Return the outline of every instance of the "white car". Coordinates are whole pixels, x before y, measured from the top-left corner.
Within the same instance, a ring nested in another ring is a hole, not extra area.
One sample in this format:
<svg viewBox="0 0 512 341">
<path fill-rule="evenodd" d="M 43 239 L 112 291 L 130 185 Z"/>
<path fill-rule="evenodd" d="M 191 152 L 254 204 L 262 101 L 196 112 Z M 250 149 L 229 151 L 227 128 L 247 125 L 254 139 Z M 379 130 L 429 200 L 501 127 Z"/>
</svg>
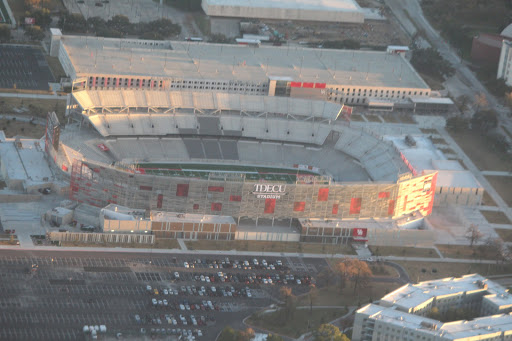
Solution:
<svg viewBox="0 0 512 341">
<path fill-rule="evenodd" d="M 207 276 L 206 275 L 205 279 L 207 283 L 210 283 L 211 282 L 209 277 Z"/>
<path fill-rule="evenodd" d="M 266 260 L 264 258 L 261 263 L 262 263 L 263 266 L 267 267 L 268 265 Z"/>
<path fill-rule="evenodd" d="M 185 310 L 185 306 L 182 304 L 179 305 L 180 309 L 180 310 L 184 311 Z"/>
<path fill-rule="evenodd" d="M 251 298 L 252 296 L 251 292 L 249 291 L 246 292 L 248 298 Z"/>
<path fill-rule="evenodd" d="M 165 298 L 163 301 L 163 304 L 164 306 L 168 306 L 168 302 Z"/>
<path fill-rule="evenodd" d="M 282 261 L 281 260 L 277 260 L 276 263 L 278 266 L 282 266 Z"/>
<path fill-rule="evenodd" d="M 179 279 L 180 277 L 179 273 L 178 272 L 174 272 L 174 275 L 175 279 Z"/>
<path fill-rule="evenodd" d="M 158 303 L 158 302 L 154 297 L 152 300 L 152 303 L 155 307 Z"/>
<path fill-rule="evenodd" d="M 253 265 L 259 265 L 258 260 L 257 259 L 253 259 Z"/>
<path fill-rule="evenodd" d="M 169 291 L 167 289 L 163 289 L 163 294 L 165 295 L 169 295 Z"/>
<path fill-rule="evenodd" d="M 215 293 L 216 293 L 217 290 L 216 290 L 215 286 L 212 286 L 211 289 L 212 292 Z"/>
<path fill-rule="evenodd" d="M 299 285 L 301 285 L 302 284 L 300 279 L 296 279 L 296 283 Z"/>
<path fill-rule="evenodd" d="M 205 277 L 206 276 L 202 275 L 201 274 L 200 279 L 203 283 L 205 281 Z"/>
<path fill-rule="evenodd" d="M 184 266 L 185 268 L 189 268 L 189 263 L 188 262 L 184 262 Z"/>
</svg>

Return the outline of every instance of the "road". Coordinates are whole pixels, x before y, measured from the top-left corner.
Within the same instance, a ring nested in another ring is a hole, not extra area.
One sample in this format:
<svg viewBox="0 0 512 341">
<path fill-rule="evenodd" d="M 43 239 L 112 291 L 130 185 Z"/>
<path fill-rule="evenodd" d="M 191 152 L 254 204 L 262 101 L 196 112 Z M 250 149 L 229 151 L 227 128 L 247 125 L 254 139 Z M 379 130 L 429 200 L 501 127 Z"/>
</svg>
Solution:
<svg viewBox="0 0 512 341">
<path fill-rule="evenodd" d="M 405 9 L 417 28 L 425 33 L 427 40 L 439 51 L 442 56 L 452 64 L 456 71 L 454 78 L 457 78 L 458 82 L 447 82 L 446 85 L 448 90 L 453 94 L 464 93 L 471 94 L 473 99 L 475 94 L 483 93 L 487 98 L 489 105 L 499 113 L 500 117 L 500 122 L 510 128 L 512 128 L 512 120 L 509 116 L 510 110 L 501 105 L 498 101 L 481 83 L 478 79 L 462 60 L 455 50 L 448 44 L 430 24 L 425 18 L 418 0 L 385 0 L 385 1 L 405 29 L 410 26 L 410 22 L 404 14 Z M 467 89 L 454 88 L 461 84 Z"/>
</svg>

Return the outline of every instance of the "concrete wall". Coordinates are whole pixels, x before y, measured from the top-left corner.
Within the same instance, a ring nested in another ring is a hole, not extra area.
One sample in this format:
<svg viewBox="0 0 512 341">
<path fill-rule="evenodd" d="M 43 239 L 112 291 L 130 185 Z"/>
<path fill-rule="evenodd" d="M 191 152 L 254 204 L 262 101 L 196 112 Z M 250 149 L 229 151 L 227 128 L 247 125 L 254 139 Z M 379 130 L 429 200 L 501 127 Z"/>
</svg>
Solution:
<svg viewBox="0 0 512 341">
<path fill-rule="evenodd" d="M 484 189 L 482 188 L 463 188 L 441 187 L 437 187 L 436 190 L 434 202 L 434 206 L 440 207 L 441 206 L 451 205 L 470 206 L 480 206 L 483 197 Z"/>
<path fill-rule="evenodd" d="M 227 18 L 213 17 L 210 20 L 210 30 L 211 34 L 221 34 L 229 38 L 234 38 L 240 36 L 240 19 Z"/>
<path fill-rule="evenodd" d="M 283 233 L 261 232 L 238 231 L 235 236 L 235 240 L 242 240 L 265 241 L 271 241 L 292 242 L 300 242 L 300 234 L 292 233 Z"/>
<path fill-rule="evenodd" d="M 429 230 L 411 230 L 389 229 L 380 229 L 375 228 L 371 229 L 368 229 L 368 245 L 383 246 L 404 246 L 415 247 L 417 246 L 428 247 L 433 245 L 435 241 L 435 236 L 433 231 Z"/>
</svg>

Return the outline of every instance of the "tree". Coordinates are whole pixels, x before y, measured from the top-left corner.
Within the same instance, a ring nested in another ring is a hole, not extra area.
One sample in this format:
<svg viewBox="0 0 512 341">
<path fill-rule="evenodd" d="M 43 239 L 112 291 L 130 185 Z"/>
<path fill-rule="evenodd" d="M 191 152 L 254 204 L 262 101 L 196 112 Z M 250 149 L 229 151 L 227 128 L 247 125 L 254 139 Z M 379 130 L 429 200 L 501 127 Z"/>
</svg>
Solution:
<svg viewBox="0 0 512 341">
<path fill-rule="evenodd" d="M 274 334 L 268 334 L 266 340 L 267 341 L 284 341 L 284 340 L 281 336 Z"/>
<path fill-rule="evenodd" d="M 483 235 L 480 231 L 477 225 L 473 224 L 471 224 L 467 230 L 466 233 L 466 237 L 470 242 L 470 246 L 473 247 L 473 245 L 479 241 L 483 236 Z"/>
<path fill-rule="evenodd" d="M 454 74 L 454 69 L 450 63 L 444 59 L 436 49 L 432 48 L 425 49 L 418 49 L 414 50 L 411 59 L 411 63 L 415 68 L 418 72 L 427 74 L 441 81 L 450 76 Z"/>
<path fill-rule="evenodd" d="M 0 43 L 2 43 L 7 42 L 11 40 L 11 32 L 8 26 L 9 25 L 0 24 Z"/>
<path fill-rule="evenodd" d="M 30 26 L 25 29 L 25 35 L 31 39 L 31 40 L 38 41 L 42 40 L 44 37 L 44 31 L 38 26 L 37 26 L 33 25 L 35 26 Z"/>
<path fill-rule="evenodd" d="M 479 93 L 475 95 L 474 100 L 474 104 L 476 105 L 476 109 L 477 111 L 481 108 L 487 108 L 488 106 L 488 101 L 486 96 L 482 93 Z"/>
<path fill-rule="evenodd" d="M 328 287 L 331 282 L 331 281 L 333 278 L 333 273 L 328 266 L 327 268 L 322 269 L 317 276 L 319 281 L 325 281 L 325 285 Z"/>
<path fill-rule="evenodd" d="M 249 341 L 253 339 L 255 335 L 255 333 L 253 329 L 250 327 L 243 331 L 237 331 L 236 334 L 236 341 Z"/>
<path fill-rule="evenodd" d="M 291 319 L 292 319 L 295 312 L 296 306 L 296 298 L 293 294 L 291 288 L 285 286 L 280 288 L 280 293 L 281 297 L 284 302 L 284 306 L 285 320 L 287 322 Z"/>
<path fill-rule="evenodd" d="M 345 280 L 348 279 L 352 281 L 354 286 L 354 294 L 359 287 L 363 287 L 367 285 L 369 281 L 373 274 L 367 263 L 363 261 L 356 259 L 352 259 L 348 258 L 343 260 L 336 265 L 336 269 L 340 276 L 341 283 L 340 286 L 343 289 L 345 285 Z"/>
<path fill-rule="evenodd" d="M 484 247 L 488 255 L 494 258 L 497 264 L 500 261 L 504 261 L 506 257 L 506 253 L 505 250 L 506 248 L 503 242 L 500 238 L 495 238 L 489 237 L 486 241 Z"/>
<path fill-rule="evenodd" d="M 318 291 L 315 285 L 313 284 L 312 284 L 308 287 L 310 287 L 310 291 L 309 291 L 308 295 L 310 302 L 310 312 L 312 315 L 313 310 L 312 309 L 313 303 L 316 299 L 318 295 Z"/>
<path fill-rule="evenodd" d="M 222 331 L 218 338 L 218 341 L 236 341 L 236 334 L 235 330 L 231 327 L 230 326 L 226 326 Z"/>
<path fill-rule="evenodd" d="M 346 335 L 342 334 L 340 330 L 335 326 L 331 324 L 323 324 L 318 327 L 318 329 L 313 333 L 315 337 L 313 341 L 350 341 Z"/>
</svg>

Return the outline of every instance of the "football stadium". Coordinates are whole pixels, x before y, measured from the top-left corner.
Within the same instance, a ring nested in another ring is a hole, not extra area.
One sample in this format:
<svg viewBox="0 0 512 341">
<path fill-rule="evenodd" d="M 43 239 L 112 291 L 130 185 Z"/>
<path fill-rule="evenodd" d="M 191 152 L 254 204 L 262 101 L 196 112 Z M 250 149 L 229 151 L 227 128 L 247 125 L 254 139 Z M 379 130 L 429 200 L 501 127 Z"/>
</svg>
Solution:
<svg viewBox="0 0 512 341">
<path fill-rule="evenodd" d="M 328 222 L 350 222 L 380 219 L 391 221 L 410 215 L 427 216 L 432 210 L 437 172 L 431 171 L 413 175 L 403 157 L 392 143 L 364 130 L 351 127 L 343 104 L 299 98 L 250 96 L 238 94 L 147 90 L 84 90 L 73 92 L 68 106 L 70 123 L 62 131 L 55 115 L 48 115 L 46 151 L 57 167 L 68 174 L 71 180 L 71 200 L 100 207 L 114 205 L 151 211 L 177 212 L 178 216 L 199 217 L 223 216 L 232 217 L 237 221 L 250 219 L 254 226 L 297 222 L 301 219 L 317 219 Z M 311 228 L 308 233 L 319 233 L 319 228 Z M 342 224 L 329 231 L 339 230 L 341 234 Z M 226 234 L 225 239 L 231 239 L 234 235 Z"/>
</svg>

